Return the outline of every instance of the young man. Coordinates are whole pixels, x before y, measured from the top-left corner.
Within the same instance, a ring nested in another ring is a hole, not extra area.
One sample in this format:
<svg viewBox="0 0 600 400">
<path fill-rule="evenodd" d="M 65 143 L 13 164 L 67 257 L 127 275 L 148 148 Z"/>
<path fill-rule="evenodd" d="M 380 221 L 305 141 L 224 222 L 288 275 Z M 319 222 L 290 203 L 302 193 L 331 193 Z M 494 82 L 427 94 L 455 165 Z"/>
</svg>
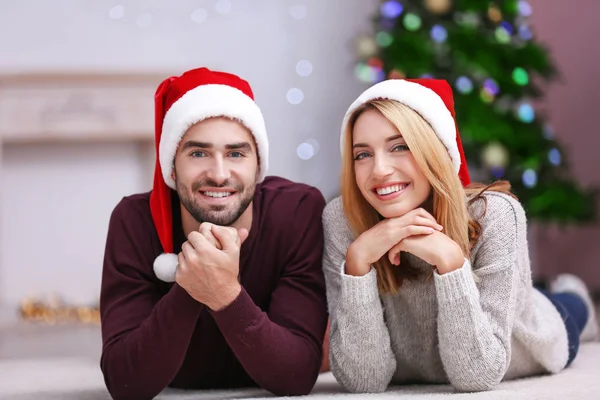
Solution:
<svg viewBox="0 0 600 400">
<path fill-rule="evenodd" d="M 317 189 L 276 177 L 265 177 L 268 164 L 268 143 L 264 121 L 248 83 L 234 75 L 201 68 L 162 81 L 155 95 L 157 160 L 152 192 L 124 197 L 111 215 L 106 247 L 100 302 L 103 340 L 101 367 L 108 390 L 115 399 L 151 399 L 168 386 L 191 389 L 259 386 L 277 395 L 309 394 L 317 378 L 321 364 L 323 340 L 327 319 L 324 279 L 321 264 L 323 241 L 321 215 L 326 201 Z"/>
</svg>

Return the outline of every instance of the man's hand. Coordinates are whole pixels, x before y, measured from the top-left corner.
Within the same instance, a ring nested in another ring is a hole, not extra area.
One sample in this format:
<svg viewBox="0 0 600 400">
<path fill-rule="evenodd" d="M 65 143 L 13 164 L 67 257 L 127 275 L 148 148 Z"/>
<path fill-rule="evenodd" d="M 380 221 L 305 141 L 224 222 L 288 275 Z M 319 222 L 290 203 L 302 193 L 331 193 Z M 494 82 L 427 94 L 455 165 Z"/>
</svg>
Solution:
<svg viewBox="0 0 600 400">
<path fill-rule="evenodd" d="M 188 241 L 183 244 L 181 252 L 178 256 L 179 266 L 176 273 L 176 282 L 182 287 L 195 299 L 215 311 L 226 307 L 240 294 L 241 287 L 238 281 L 240 247 L 249 234 L 245 228 L 238 231 L 233 228 L 210 225 L 210 233 L 222 249 L 217 248 L 217 244 L 203 234 L 195 231 L 188 235 Z"/>
</svg>

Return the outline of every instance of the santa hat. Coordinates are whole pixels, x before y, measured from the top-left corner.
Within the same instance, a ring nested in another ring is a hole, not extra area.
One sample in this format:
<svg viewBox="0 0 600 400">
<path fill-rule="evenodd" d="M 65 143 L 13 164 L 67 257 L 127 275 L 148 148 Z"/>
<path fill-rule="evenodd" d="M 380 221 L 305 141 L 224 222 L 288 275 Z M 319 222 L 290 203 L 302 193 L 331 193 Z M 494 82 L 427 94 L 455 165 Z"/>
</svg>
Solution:
<svg viewBox="0 0 600 400">
<path fill-rule="evenodd" d="M 428 122 L 446 148 L 455 170 L 464 186 L 470 184 L 470 178 L 460 137 L 455 118 L 454 101 L 451 87 L 444 79 L 391 79 L 380 82 L 372 86 L 362 93 L 349 107 L 343 119 L 341 139 L 341 150 L 344 151 L 345 132 L 349 119 L 353 112 L 363 104 L 372 100 L 381 99 L 395 100 L 413 109 Z"/>
<path fill-rule="evenodd" d="M 171 189 L 177 189 L 172 176 L 174 158 L 180 141 L 188 129 L 194 124 L 205 119 L 222 116 L 234 119 L 240 122 L 253 134 L 257 149 L 259 162 L 259 181 L 264 180 L 268 167 L 268 141 L 265 124 L 261 111 L 254 101 L 254 95 L 248 82 L 232 74 L 214 71 L 203 67 L 185 72 L 180 77 L 169 77 L 158 86 L 155 95 L 155 141 L 157 156 L 153 188 L 150 199 L 150 206 L 152 217 L 164 252 L 154 260 L 154 272 L 159 279 L 168 282 L 174 282 L 177 263 L 177 255 L 173 253 L 173 243 L 171 197 Z"/>
</svg>

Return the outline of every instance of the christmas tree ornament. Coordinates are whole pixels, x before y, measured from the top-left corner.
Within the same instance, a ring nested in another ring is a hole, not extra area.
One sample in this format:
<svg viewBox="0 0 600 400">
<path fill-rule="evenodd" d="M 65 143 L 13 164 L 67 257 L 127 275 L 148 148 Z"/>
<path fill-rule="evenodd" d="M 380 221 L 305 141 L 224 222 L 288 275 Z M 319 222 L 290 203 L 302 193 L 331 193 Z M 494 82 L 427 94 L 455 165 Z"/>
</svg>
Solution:
<svg viewBox="0 0 600 400">
<path fill-rule="evenodd" d="M 357 54 L 361 58 L 369 58 L 377 54 L 378 50 L 378 46 L 376 41 L 370 36 L 366 35 L 362 35 L 357 38 L 355 45 Z"/>
<path fill-rule="evenodd" d="M 402 79 L 406 78 L 406 74 L 403 72 L 397 69 L 392 69 L 388 75 L 389 80 L 390 79 Z"/>
<path fill-rule="evenodd" d="M 450 9 L 452 5 L 451 0 L 425 0 L 424 3 L 426 9 L 430 12 L 437 15 L 446 14 Z"/>
<path fill-rule="evenodd" d="M 505 168 L 508 166 L 510 157 L 508 152 L 506 148 L 501 144 L 497 142 L 492 142 L 485 147 L 482 153 L 482 162 L 486 167 L 491 168 L 499 168 L 497 167 Z"/>
<path fill-rule="evenodd" d="M 502 14 L 499 8 L 494 4 L 492 4 L 488 10 L 488 18 L 493 22 L 497 24 L 499 24 L 502 20 Z"/>
</svg>

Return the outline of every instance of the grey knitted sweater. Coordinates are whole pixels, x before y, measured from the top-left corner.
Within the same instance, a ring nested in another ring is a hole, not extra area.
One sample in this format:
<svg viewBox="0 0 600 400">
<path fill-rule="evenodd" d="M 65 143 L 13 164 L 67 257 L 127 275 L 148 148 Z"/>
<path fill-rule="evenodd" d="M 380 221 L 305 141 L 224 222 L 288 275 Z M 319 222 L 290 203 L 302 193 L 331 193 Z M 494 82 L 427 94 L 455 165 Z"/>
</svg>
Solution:
<svg viewBox="0 0 600 400">
<path fill-rule="evenodd" d="M 405 282 L 396 295 L 379 295 L 375 268 L 362 278 L 344 274 L 345 254 L 354 238 L 344 215 L 341 197 L 334 199 L 327 206 L 323 215 L 325 234 L 324 266 L 331 323 L 329 356 L 332 371 L 338 382 L 351 392 L 382 392 L 391 384 L 420 383 L 450 383 L 459 391 L 476 391 L 489 390 L 503 380 L 543 373 L 555 373 L 563 369 L 568 359 L 568 345 L 566 329 L 559 314 L 551 302 L 532 286 L 527 239 L 526 216 L 519 202 L 504 194 L 488 192 L 486 196 L 488 205 L 486 214 L 480 219 L 482 234 L 462 268 L 443 275 L 435 273 L 432 279 Z M 413 255 L 404 254 L 400 268 L 407 263 L 430 272 L 432 267 Z M 478 200 L 470 208 L 471 215 L 482 216 L 484 200 Z"/>
</svg>

